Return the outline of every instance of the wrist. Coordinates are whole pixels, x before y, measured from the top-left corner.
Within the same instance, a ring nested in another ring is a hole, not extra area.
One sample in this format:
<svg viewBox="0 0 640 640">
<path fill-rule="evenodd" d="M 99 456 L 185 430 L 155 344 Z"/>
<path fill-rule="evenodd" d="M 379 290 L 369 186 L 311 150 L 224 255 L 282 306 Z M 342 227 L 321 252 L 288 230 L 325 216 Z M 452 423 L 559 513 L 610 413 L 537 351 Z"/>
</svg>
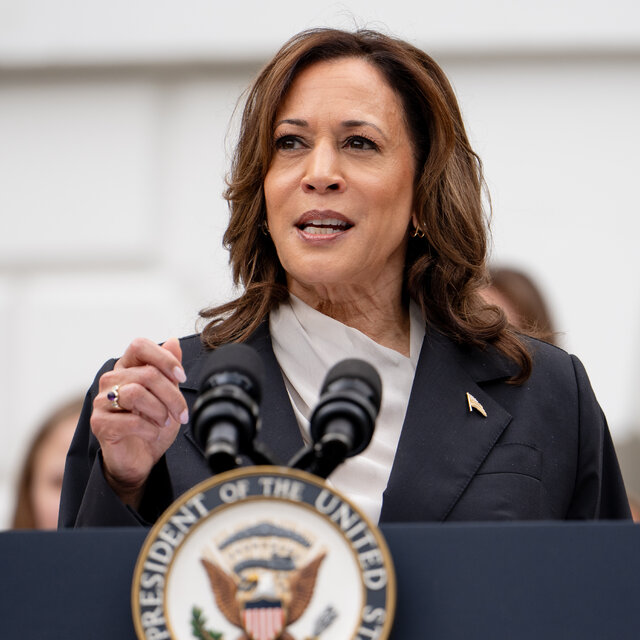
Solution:
<svg viewBox="0 0 640 640">
<path fill-rule="evenodd" d="M 126 505 L 138 510 L 143 499 L 146 483 L 146 478 L 141 481 L 125 481 L 113 475 L 109 470 L 106 464 L 103 464 L 103 470 L 104 476 L 108 484 L 121 501 Z"/>
</svg>

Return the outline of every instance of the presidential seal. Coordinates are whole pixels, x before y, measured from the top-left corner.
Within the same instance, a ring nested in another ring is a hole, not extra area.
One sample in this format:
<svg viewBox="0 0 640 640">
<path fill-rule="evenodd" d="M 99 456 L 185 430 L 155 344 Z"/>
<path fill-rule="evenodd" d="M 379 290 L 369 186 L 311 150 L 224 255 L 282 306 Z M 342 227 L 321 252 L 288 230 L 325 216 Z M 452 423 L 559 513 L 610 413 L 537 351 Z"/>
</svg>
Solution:
<svg viewBox="0 0 640 640">
<path fill-rule="evenodd" d="M 390 555 L 382 535 L 354 505 L 319 478 L 306 472 L 272 466 L 263 466 L 230 471 L 208 479 L 182 496 L 166 511 L 148 535 L 136 564 L 132 589 L 132 613 L 139 640 L 364 640 L 388 638 L 395 608 L 395 577 Z"/>
</svg>

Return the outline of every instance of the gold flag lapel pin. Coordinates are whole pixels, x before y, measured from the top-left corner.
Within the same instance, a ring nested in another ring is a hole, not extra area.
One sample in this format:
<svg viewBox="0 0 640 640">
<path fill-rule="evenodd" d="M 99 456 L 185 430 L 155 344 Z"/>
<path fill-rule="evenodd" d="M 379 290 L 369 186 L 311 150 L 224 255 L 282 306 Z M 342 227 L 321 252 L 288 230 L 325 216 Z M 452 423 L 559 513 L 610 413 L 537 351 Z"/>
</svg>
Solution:
<svg viewBox="0 0 640 640">
<path fill-rule="evenodd" d="M 482 405 L 474 396 L 467 392 L 466 395 L 470 412 L 472 412 L 474 408 L 483 416 L 486 418 L 487 414 Z"/>
</svg>

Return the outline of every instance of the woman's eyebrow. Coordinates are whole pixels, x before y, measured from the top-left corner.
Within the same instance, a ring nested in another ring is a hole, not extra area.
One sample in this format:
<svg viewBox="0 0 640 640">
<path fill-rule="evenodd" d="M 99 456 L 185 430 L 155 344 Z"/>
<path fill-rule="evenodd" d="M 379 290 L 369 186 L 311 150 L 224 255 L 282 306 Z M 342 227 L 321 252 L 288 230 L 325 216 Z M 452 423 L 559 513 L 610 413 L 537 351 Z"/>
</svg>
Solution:
<svg viewBox="0 0 640 640">
<path fill-rule="evenodd" d="M 353 120 L 347 120 L 342 122 L 341 125 L 346 128 L 355 128 L 365 126 L 370 126 L 377 130 L 380 134 L 384 136 L 383 131 L 375 124 L 369 121 L 351 119 Z M 309 122 L 303 119 L 288 118 L 277 121 L 274 125 L 274 129 L 283 124 L 288 124 L 301 127 L 309 127 Z"/>
<path fill-rule="evenodd" d="M 375 124 L 369 121 L 361 120 L 348 120 L 342 122 L 342 126 L 346 128 L 353 128 L 365 126 L 370 126 L 377 130 L 380 134 L 384 136 L 383 131 Z"/>
<path fill-rule="evenodd" d="M 307 120 L 297 119 L 283 119 L 278 121 L 274 124 L 274 128 L 276 128 L 282 124 L 288 124 L 296 126 L 305 127 L 309 126 Z"/>
</svg>

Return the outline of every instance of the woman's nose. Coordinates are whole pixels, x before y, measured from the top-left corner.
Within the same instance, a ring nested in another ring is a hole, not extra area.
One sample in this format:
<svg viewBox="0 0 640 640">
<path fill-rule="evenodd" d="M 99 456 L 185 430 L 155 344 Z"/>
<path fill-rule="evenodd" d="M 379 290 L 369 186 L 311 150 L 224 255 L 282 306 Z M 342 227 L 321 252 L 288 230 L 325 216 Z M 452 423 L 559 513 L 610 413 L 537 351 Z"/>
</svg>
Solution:
<svg viewBox="0 0 640 640">
<path fill-rule="evenodd" d="M 321 193 L 342 191 L 346 188 L 346 183 L 340 167 L 339 151 L 328 143 L 319 144 L 308 154 L 307 159 L 306 171 L 302 179 L 302 187 L 304 191 Z"/>
</svg>

